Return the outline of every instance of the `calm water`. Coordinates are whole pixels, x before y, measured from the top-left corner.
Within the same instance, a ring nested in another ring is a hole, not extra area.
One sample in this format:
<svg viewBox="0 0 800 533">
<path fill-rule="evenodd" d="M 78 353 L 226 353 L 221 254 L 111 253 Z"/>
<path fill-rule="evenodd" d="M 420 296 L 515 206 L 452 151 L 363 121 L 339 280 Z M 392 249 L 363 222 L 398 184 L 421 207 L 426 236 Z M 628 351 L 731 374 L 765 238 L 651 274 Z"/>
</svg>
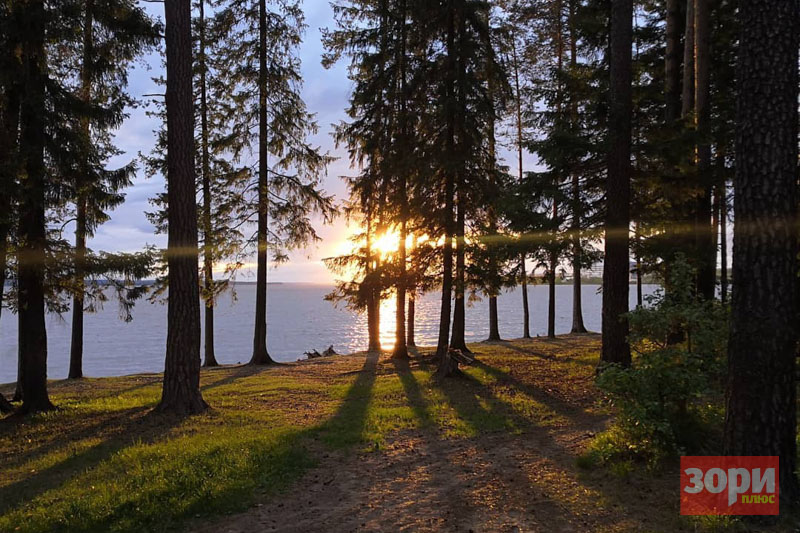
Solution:
<svg viewBox="0 0 800 533">
<path fill-rule="evenodd" d="M 367 349 L 366 317 L 324 301 L 322 297 L 332 289 L 321 285 L 287 283 L 270 285 L 268 289 L 268 350 L 277 361 L 293 361 L 304 357 L 303 352 L 313 349 L 321 351 L 331 344 L 339 354 Z M 109 301 L 102 311 L 85 316 L 85 342 L 84 371 L 87 376 L 110 376 L 163 371 L 166 330 L 166 306 L 141 302 L 134 309 L 132 323 L 119 321 L 116 303 Z M 246 362 L 251 355 L 255 285 L 238 285 L 235 299 L 224 295 L 216 310 L 216 355 L 221 363 Z M 69 313 L 61 317 L 52 314 L 47 319 L 49 376 L 54 379 L 65 378 L 68 370 L 70 319 Z M 0 324 L 0 384 L 16 380 L 17 338 L 16 316 L 4 310 Z M 416 340 L 418 345 L 436 344 L 440 297 L 439 293 L 430 293 L 417 299 Z M 504 338 L 522 337 L 521 291 L 517 289 L 502 294 L 498 300 L 500 331 Z M 466 333 L 468 342 L 479 341 L 488 337 L 488 300 L 473 302 L 466 312 Z M 547 286 L 528 286 L 532 335 L 546 335 Z M 601 296 L 596 285 L 584 285 L 583 290 L 584 322 L 590 331 L 599 331 L 601 324 Z M 572 286 L 560 285 L 556 287 L 557 333 L 569 333 L 572 314 Z M 394 332 L 394 300 L 383 302 L 381 313 L 381 334 L 384 349 L 392 347 Z M 635 305 L 635 288 L 631 286 L 631 306 Z M 645 286 L 645 294 L 651 293 L 656 286 Z"/>
</svg>

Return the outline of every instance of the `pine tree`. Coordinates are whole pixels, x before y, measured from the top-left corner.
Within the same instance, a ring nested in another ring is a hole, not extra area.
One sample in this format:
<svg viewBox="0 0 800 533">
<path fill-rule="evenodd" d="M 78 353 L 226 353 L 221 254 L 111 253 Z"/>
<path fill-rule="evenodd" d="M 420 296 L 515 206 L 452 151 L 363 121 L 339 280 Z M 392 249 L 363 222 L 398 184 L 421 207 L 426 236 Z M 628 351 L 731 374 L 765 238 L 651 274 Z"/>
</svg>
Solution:
<svg viewBox="0 0 800 533">
<path fill-rule="evenodd" d="M 633 14 L 631 0 L 612 0 L 611 7 L 609 57 L 610 76 L 608 177 L 605 226 L 605 259 L 603 272 L 602 343 L 601 362 L 629 366 L 631 361 L 630 348 L 627 341 L 628 329 L 626 314 L 628 310 L 629 248 L 631 157 L 631 121 L 632 103 L 631 94 L 632 22 Z"/>
<path fill-rule="evenodd" d="M 130 2 L 122 0 L 97 6 L 93 0 L 84 3 L 79 34 L 81 38 L 80 52 L 77 56 L 79 76 L 75 96 L 89 109 L 94 108 L 102 110 L 102 120 L 92 118 L 99 113 L 84 112 L 75 117 L 75 128 L 78 139 L 77 169 L 72 180 L 75 208 L 75 225 L 74 277 L 69 379 L 82 377 L 84 311 L 87 295 L 85 280 L 90 274 L 89 261 L 95 273 L 103 269 L 98 256 L 87 257 L 87 238 L 92 236 L 97 226 L 109 218 L 106 211 L 120 205 L 124 199 L 121 189 L 130 185 L 135 168 L 132 164 L 113 171 L 105 170 L 104 163 L 109 157 L 120 153 L 113 145 L 108 129 L 118 126 L 124 117 L 122 109 L 132 101 L 125 91 L 129 64 L 148 47 L 154 45 L 158 37 L 157 29 L 145 13 Z M 146 272 L 150 257 L 146 254 L 139 258 L 143 262 L 138 267 L 132 264 L 126 269 L 129 274 L 136 270 Z M 139 296 L 142 291 L 134 291 L 130 296 Z"/>
<path fill-rule="evenodd" d="M 243 215 L 244 220 L 257 219 L 255 234 L 249 241 L 254 246 L 257 258 L 255 323 L 252 364 L 267 364 L 273 361 L 267 351 L 267 271 L 270 248 L 275 262 L 286 261 L 288 251 L 318 239 L 309 217 L 316 212 L 328 223 L 336 213 L 332 198 L 320 189 L 320 178 L 331 158 L 306 141 L 307 136 L 318 131 L 313 115 L 308 112 L 300 94 L 302 83 L 297 52 L 305 27 L 302 11 L 298 2 L 277 0 L 270 7 L 265 0 L 231 0 L 221 3 L 215 17 L 215 25 L 220 38 L 217 48 L 219 79 L 227 80 L 227 91 L 237 105 L 231 108 L 231 143 L 238 144 L 240 153 L 248 146 L 258 146 L 258 172 L 244 172 L 250 194 Z"/>
<path fill-rule="evenodd" d="M 45 157 L 46 130 L 44 112 L 46 102 L 47 66 L 45 54 L 45 42 L 47 14 L 43 0 L 25 0 L 14 4 L 16 22 L 20 29 L 22 94 L 20 112 L 20 154 L 25 175 L 20 188 L 18 247 L 18 321 L 22 400 L 21 413 L 31 413 L 53 409 L 47 387 L 47 340 L 45 322 L 45 267 L 47 240 L 45 223 L 46 195 L 47 191 Z"/>
<path fill-rule="evenodd" d="M 730 333 L 728 345 L 728 369 L 724 447 L 727 455 L 780 455 L 780 496 L 788 503 L 796 502 L 799 484 L 795 475 L 797 451 L 796 364 L 798 335 L 797 244 L 798 187 L 797 183 L 798 87 L 798 48 L 800 44 L 800 5 L 796 2 L 751 1 L 739 4 L 740 39 L 738 57 L 736 134 L 735 209 L 733 276 L 737 282 L 733 285 Z"/>
<path fill-rule="evenodd" d="M 166 27 L 165 31 L 167 76 L 166 89 L 167 136 L 168 238 L 167 254 L 169 286 L 167 345 L 162 397 L 157 409 L 163 412 L 182 414 L 192 414 L 204 411 L 207 407 L 199 389 L 200 367 L 200 326 L 197 223 L 197 207 L 195 199 L 194 142 L 194 110 L 192 90 L 192 45 L 190 0 L 171 0 L 165 4 Z"/>
</svg>

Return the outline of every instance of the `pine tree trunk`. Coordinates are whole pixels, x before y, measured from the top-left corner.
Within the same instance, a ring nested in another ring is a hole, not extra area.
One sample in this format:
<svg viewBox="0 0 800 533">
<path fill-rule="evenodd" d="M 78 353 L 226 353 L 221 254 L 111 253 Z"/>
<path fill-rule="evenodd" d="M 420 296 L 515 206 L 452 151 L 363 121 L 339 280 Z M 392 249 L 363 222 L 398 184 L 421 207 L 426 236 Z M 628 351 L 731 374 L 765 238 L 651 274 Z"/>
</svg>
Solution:
<svg viewBox="0 0 800 533">
<path fill-rule="evenodd" d="M 404 168 L 400 171 L 398 192 L 400 199 L 399 215 L 400 219 L 400 231 L 398 247 L 399 276 L 397 284 L 396 311 L 396 328 L 395 343 L 392 355 L 393 359 L 408 359 L 408 350 L 406 342 L 406 299 L 407 277 L 407 251 L 406 247 L 408 212 L 408 197 L 406 172 Z M 400 77 L 400 134 L 404 142 L 410 138 L 408 130 L 407 103 L 408 97 L 406 78 L 407 11 L 405 0 L 403 0 L 400 7 L 402 14 L 398 22 L 401 26 L 401 40 L 399 49 Z"/>
<path fill-rule="evenodd" d="M 499 331 L 498 308 L 497 296 L 489 296 L 489 304 L 490 328 L 488 340 L 493 341 L 500 341 L 501 339 Z"/>
<path fill-rule="evenodd" d="M 85 275 L 86 239 L 86 198 L 80 195 L 77 201 L 78 205 L 76 221 L 75 272 L 76 291 L 73 298 L 72 307 L 72 321 L 70 355 L 70 363 L 68 375 L 68 379 L 77 379 L 83 377 L 82 363 L 83 357 L 84 306 L 85 283 L 84 281 Z"/>
<path fill-rule="evenodd" d="M 407 322 L 407 347 L 415 347 L 415 318 L 416 296 L 416 290 L 412 287 L 409 291 L 408 311 Z"/>
<path fill-rule="evenodd" d="M 68 378 L 75 379 L 83 377 L 82 363 L 83 359 L 85 271 L 87 228 L 87 200 L 86 193 L 83 189 L 86 176 L 78 175 L 75 180 L 77 196 L 76 202 L 75 261 L 75 273 L 76 291 L 73 298 L 72 309 L 72 322 L 69 371 Z M 88 105 L 91 101 L 92 95 L 91 66 L 93 58 L 93 0 L 87 0 L 84 10 L 83 57 L 81 69 L 81 80 L 80 97 L 82 101 Z M 81 132 L 86 142 L 91 142 L 90 122 L 85 117 L 81 121 Z M 88 160 L 86 163 L 88 171 Z"/>
<path fill-rule="evenodd" d="M 19 347 L 21 366 L 22 413 L 32 413 L 53 409 L 47 390 L 47 338 L 45 322 L 45 300 L 44 283 L 47 239 L 45 223 L 46 195 L 46 173 L 44 157 L 45 127 L 42 111 L 45 107 L 46 60 L 45 53 L 45 9 L 43 0 L 25 0 L 20 7 L 24 26 L 21 30 L 23 36 L 22 51 L 24 90 L 21 111 L 21 155 L 25 164 L 26 177 L 21 186 L 18 261 L 19 331 Z"/>
<path fill-rule="evenodd" d="M 406 316 L 405 311 L 406 289 L 406 247 L 405 243 L 406 237 L 406 225 L 405 220 L 402 221 L 400 234 L 398 259 L 401 265 L 400 274 L 400 279 L 398 280 L 396 304 L 396 332 L 395 345 L 393 350 L 392 357 L 396 359 L 408 359 L 408 351 L 406 343 Z"/>
<path fill-rule="evenodd" d="M 204 13 L 205 0 L 199 0 L 199 31 L 200 37 L 199 50 L 200 72 L 201 149 L 203 210 L 202 214 L 204 243 L 203 248 L 204 320 L 204 367 L 211 367 L 220 366 L 215 356 L 214 329 L 214 317 L 215 297 L 213 273 L 214 255 L 213 233 L 211 212 L 212 206 L 209 144 L 207 93 L 206 24 Z"/>
<path fill-rule="evenodd" d="M 453 321 L 450 348 L 469 352 L 465 340 L 465 316 L 466 310 L 465 291 L 466 287 L 465 240 L 465 213 L 463 183 L 458 183 L 457 202 L 456 259 L 456 275 L 454 285 L 454 298 Z"/>
<path fill-rule="evenodd" d="M 0 319 L 2 316 L 2 311 L 4 300 L 7 268 L 8 246 L 8 241 L 9 233 L 8 226 L 4 224 L 0 224 Z"/>
<path fill-rule="evenodd" d="M 582 252 L 581 234 L 582 226 L 582 212 L 580 182 L 580 175 L 573 170 L 571 177 L 572 214 L 570 227 L 573 252 L 572 256 L 573 278 L 573 313 L 571 333 L 583 333 L 587 331 L 584 324 L 582 310 L 581 274 Z M 577 60 L 576 9 L 577 9 L 575 0 L 570 0 L 569 4 L 568 33 L 570 53 L 570 67 L 574 74 L 577 68 Z M 575 97 L 570 97 L 570 119 L 573 128 L 578 129 L 578 111 Z"/>
<path fill-rule="evenodd" d="M 447 377 L 457 372 L 458 364 L 449 357 L 449 338 L 451 309 L 453 258 L 452 241 L 454 234 L 454 205 L 456 177 L 449 169 L 445 175 L 445 191 L 443 220 L 445 240 L 442 249 L 442 265 L 443 269 L 439 331 L 436 354 L 438 361 L 437 375 Z M 455 44 L 455 15 L 453 6 L 448 4 L 447 37 L 447 65 L 449 77 L 445 87 L 445 96 L 448 100 L 454 98 L 454 82 L 456 74 Z M 449 155 L 455 156 L 455 118 L 452 113 L 447 115 L 447 128 L 446 149 Z"/>
<path fill-rule="evenodd" d="M 697 282 L 698 294 L 709 301 L 715 297 L 716 273 L 716 250 L 712 243 L 711 166 L 711 147 L 709 143 L 709 117 L 710 113 L 708 104 L 709 94 L 710 39 L 709 0 L 695 0 L 695 45 L 696 49 L 695 66 L 695 111 L 699 141 L 697 147 L 697 185 L 700 193 L 696 200 L 694 225 L 695 231 L 695 248 L 697 252 Z"/>
<path fill-rule="evenodd" d="M 267 346 L 267 279 L 268 259 L 267 255 L 268 239 L 268 216 L 269 204 L 268 189 L 269 185 L 268 148 L 269 144 L 268 135 L 268 123 L 267 94 L 268 90 L 267 65 L 267 21 L 265 0 L 259 0 L 259 159 L 258 190 L 257 253 L 256 301 L 253 353 L 249 364 L 254 365 L 270 364 L 274 362 L 268 353 Z"/>
<path fill-rule="evenodd" d="M 558 258 L 557 252 L 551 251 L 550 253 L 548 271 L 548 288 L 549 292 L 548 307 L 548 338 L 555 338 L 556 334 L 555 332 L 556 296 L 556 273 Z M 558 205 L 555 199 L 553 201 L 552 215 L 554 222 L 558 217 Z M 553 239 L 557 238 L 558 229 L 553 229 Z"/>
<path fill-rule="evenodd" d="M 631 66 L 632 44 L 632 0 L 612 0 L 609 54 L 610 77 L 609 128 L 609 143 L 605 232 L 605 257 L 603 273 L 602 314 L 602 347 L 601 362 L 629 366 L 631 361 L 630 348 L 627 341 L 628 323 L 625 315 L 628 311 L 629 287 L 629 248 L 631 153 L 632 75 Z"/>
<path fill-rule="evenodd" d="M 523 130 L 521 94 L 516 37 L 512 35 L 512 62 L 514 77 L 514 83 L 515 97 L 514 101 L 516 116 L 516 137 L 518 172 L 518 180 L 521 184 L 524 178 L 523 165 Z M 528 304 L 526 254 L 522 252 L 520 261 L 522 273 L 521 283 L 523 310 L 523 338 L 530 338 L 530 317 Z"/>
<path fill-rule="evenodd" d="M 729 342 L 724 453 L 728 455 L 780 456 L 780 497 L 787 504 L 795 505 L 799 494 L 796 476 L 797 390 L 795 371 L 798 341 L 798 239 L 797 235 L 798 197 L 797 172 L 798 150 L 798 47 L 800 43 L 800 9 L 797 2 L 774 2 L 766 0 L 752 0 L 739 4 L 740 39 L 737 82 L 736 155 L 734 194 L 733 292 Z"/>
<path fill-rule="evenodd" d="M 582 256 L 580 210 L 580 193 L 579 176 L 574 173 L 572 177 L 573 213 L 572 221 L 573 259 L 573 312 L 571 333 L 586 333 L 586 329 L 584 324 L 582 310 L 581 270 Z"/>
<path fill-rule="evenodd" d="M 695 0 L 687 0 L 686 5 L 686 16 L 684 29 L 683 72 L 682 80 L 681 117 L 687 117 L 694 108 L 695 66 L 694 62 L 695 46 Z"/>
<path fill-rule="evenodd" d="M 524 253 L 521 260 L 522 278 L 521 285 L 523 309 L 523 338 L 531 338 L 530 329 L 530 317 L 527 284 L 527 276 L 528 278 L 526 263 Z"/>
<path fill-rule="evenodd" d="M 183 415 L 203 412 L 207 407 L 199 389 L 200 367 L 200 302 L 198 272 L 198 250 L 196 188 L 194 160 L 194 106 L 192 90 L 192 57 L 191 6 L 189 0 L 170 0 L 165 3 L 165 31 L 167 74 L 166 97 L 167 121 L 168 248 L 167 253 L 169 290 L 167 342 L 162 398 L 156 410 Z"/>
<path fill-rule="evenodd" d="M 666 40 L 665 63 L 665 121 L 667 125 L 671 125 L 679 118 L 681 109 L 681 61 L 683 53 L 680 37 L 683 25 L 681 19 L 681 0 L 666 0 L 666 22 L 665 26 Z"/>
<path fill-rule="evenodd" d="M 727 259 L 728 251 L 727 227 L 728 211 L 727 186 L 727 182 L 723 180 L 722 187 L 720 222 L 720 251 L 721 261 L 720 284 L 721 302 L 726 303 L 728 296 L 728 263 Z"/>
</svg>

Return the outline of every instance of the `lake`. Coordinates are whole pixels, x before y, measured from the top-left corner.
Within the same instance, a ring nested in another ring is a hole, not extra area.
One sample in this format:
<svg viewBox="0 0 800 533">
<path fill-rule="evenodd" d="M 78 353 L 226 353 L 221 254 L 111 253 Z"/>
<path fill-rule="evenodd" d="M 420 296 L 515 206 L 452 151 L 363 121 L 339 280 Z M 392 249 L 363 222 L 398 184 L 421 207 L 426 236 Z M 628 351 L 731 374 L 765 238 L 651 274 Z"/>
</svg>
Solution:
<svg viewBox="0 0 800 533">
<path fill-rule="evenodd" d="M 269 284 L 268 291 L 268 351 L 277 361 L 292 361 L 304 358 L 303 352 L 315 349 L 321 351 L 331 344 L 339 354 L 365 350 L 367 345 L 366 317 L 323 300 L 324 295 L 331 291 L 331 286 L 297 283 Z M 126 323 L 120 320 L 117 304 L 110 300 L 101 311 L 85 315 L 84 373 L 88 377 L 114 376 L 163 370 L 166 335 L 166 305 L 139 302 L 133 312 L 133 321 Z M 247 362 L 251 354 L 255 285 L 238 284 L 235 297 L 223 295 L 216 309 L 216 354 L 219 362 L 225 364 Z M 69 313 L 62 316 L 47 315 L 49 377 L 55 379 L 66 378 L 69 363 L 70 317 Z M 15 382 L 17 365 L 17 317 L 4 309 L 0 323 L 0 383 Z M 419 346 L 435 345 L 437 339 L 440 295 L 434 292 L 418 297 L 416 309 L 416 341 Z M 502 294 L 497 300 L 501 336 L 509 339 L 522 337 L 521 289 L 513 289 Z M 483 340 L 488 336 L 488 299 L 471 303 L 466 312 L 466 334 L 468 343 Z M 546 285 L 528 286 L 532 331 L 533 336 L 546 334 L 548 289 Z M 601 296 L 598 285 L 583 285 L 584 323 L 590 331 L 599 331 L 601 327 Z M 569 332 L 572 318 L 572 285 L 557 285 L 556 290 L 556 328 L 558 334 Z M 384 350 L 393 346 L 395 304 L 393 299 L 383 302 L 381 312 L 381 336 Z M 648 295 L 656 289 L 656 285 L 646 285 L 643 292 Z M 635 306 L 635 287 L 631 286 L 631 306 Z"/>
</svg>

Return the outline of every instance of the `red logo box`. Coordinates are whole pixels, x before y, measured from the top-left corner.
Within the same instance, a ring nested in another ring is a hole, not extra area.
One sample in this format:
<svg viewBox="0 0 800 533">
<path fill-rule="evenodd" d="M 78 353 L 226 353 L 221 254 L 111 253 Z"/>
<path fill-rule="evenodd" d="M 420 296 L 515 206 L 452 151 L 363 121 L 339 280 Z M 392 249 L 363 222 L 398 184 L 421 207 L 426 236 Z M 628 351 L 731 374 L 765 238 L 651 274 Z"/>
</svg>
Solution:
<svg viewBox="0 0 800 533">
<path fill-rule="evenodd" d="M 685 515 L 779 515 L 779 456 L 682 456 L 681 461 L 681 505 L 680 514 Z"/>
</svg>

